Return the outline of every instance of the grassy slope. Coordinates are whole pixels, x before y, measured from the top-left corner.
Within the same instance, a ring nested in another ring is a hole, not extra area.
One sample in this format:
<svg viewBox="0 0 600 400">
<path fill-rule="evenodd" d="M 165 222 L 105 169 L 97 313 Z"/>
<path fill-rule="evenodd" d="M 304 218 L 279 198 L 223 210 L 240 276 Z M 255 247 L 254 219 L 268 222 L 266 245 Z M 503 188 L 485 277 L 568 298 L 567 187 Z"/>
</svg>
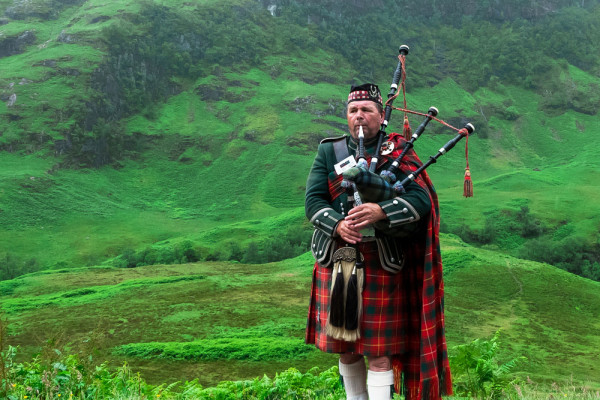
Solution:
<svg viewBox="0 0 600 400">
<path fill-rule="evenodd" d="M 31 154 L 0 153 L 0 216 L 4 228 L 0 233 L 0 255 L 8 251 L 22 260 L 34 258 L 42 268 L 76 267 L 100 264 L 125 251 L 191 239 L 209 248 L 221 247 L 224 241 L 269 237 L 287 226 L 303 221 L 303 186 L 319 137 L 342 133 L 345 122 L 336 106 L 345 96 L 347 83 L 353 81 L 354 70 L 334 57 L 320 52 L 266 58 L 260 68 L 238 71 L 223 65 L 221 81 L 234 82 L 227 92 L 243 96 L 240 102 L 202 100 L 196 88 L 216 81 L 207 76 L 187 85 L 187 90 L 161 104 L 153 121 L 138 115 L 127 121 L 127 132 L 151 136 L 154 144 L 138 159 L 122 162 L 122 168 L 76 171 L 51 169 L 59 160 L 32 144 Z M 440 118 L 472 117 L 483 112 L 481 106 L 510 102 L 520 117 L 516 121 L 485 114 L 489 139 L 473 137 L 469 144 L 476 198 L 466 200 L 461 197 L 464 162 L 461 143 L 430 170 L 441 199 L 443 220 L 451 227 L 464 223 L 478 227 L 491 210 L 528 204 L 534 214 L 553 224 L 569 218 L 573 231 L 588 237 L 597 237 L 600 212 L 593 200 L 580 207 L 581 200 L 598 197 L 598 147 L 591 145 L 599 134 L 594 116 L 569 112 L 555 117 L 538 111 L 539 97 L 522 89 L 500 85 L 467 93 L 448 78 L 432 88 L 411 91 L 409 77 L 409 107 L 422 111 L 435 104 L 440 110 Z M 65 331 L 79 343 L 96 327 L 107 346 L 153 340 L 169 341 L 211 338 L 210 322 L 226 327 L 238 317 L 243 330 L 248 328 L 244 321 L 257 321 L 259 335 L 272 330 L 270 308 L 238 307 L 237 299 L 226 305 L 229 313 L 219 314 L 214 303 L 205 311 L 196 304 L 207 293 L 217 293 L 223 304 L 220 279 L 153 283 L 167 271 L 176 274 L 209 276 L 215 268 L 239 272 L 248 298 L 261 297 L 268 279 L 252 284 L 256 269 L 289 271 L 296 300 L 284 312 L 292 336 L 301 337 L 305 304 L 309 260 L 306 256 L 288 263 L 251 267 L 235 264 L 206 264 L 126 270 L 86 269 L 54 275 L 38 274 L 2 284 L 2 305 L 9 313 L 16 338 L 28 353 L 48 336 L 39 332 Z M 597 374 L 590 349 L 598 348 L 598 338 L 587 328 L 598 315 L 596 285 L 539 265 L 481 251 L 467 257 L 470 268 L 455 269 L 473 250 L 446 239 L 446 265 L 448 269 L 448 334 L 454 345 L 504 327 L 512 348 L 530 357 L 529 374 L 555 380 L 572 374 L 585 381 L 585 368 Z M 25 54 L 4 58 L 0 64 L 0 87 L 5 88 L 14 81 L 19 103 L 12 110 L 0 101 L 0 114 L 19 112 L 30 122 L 26 130 L 19 130 L 5 118 L 0 119 L 3 143 L 26 132 L 41 133 L 58 140 L 69 119 L 53 126 L 46 123 L 53 114 L 81 96 L 87 74 L 101 59 L 102 53 L 86 44 L 57 43 L 56 36 L 70 23 L 65 32 L 93 42 L 99 28 L 114 20 L 90 23 L 96 17 L 137 12 L 134 3 L 114 5 L 88 0 L 83 6 L 67 9 L 58 20 L 36 23 L 38 41 Z M 246 361 L 216 361 L 197 364 L 174 363 L 172 379 L 187 378 L 201 371 L 214 370 L 206 382 L 219 380 L 226 369 L 233 369 L 232 378 L 255 376 L 257 364 Z M 431 126 L 416 146 L 423 159 L 451 138 L 448 132 Z M 157 382 L 165 361 L 136 361 Z M 570 66 L 569 73 L 576 84 L 598 83 L 599 79 Z M 297 78 L 310 75 L 335 77 L 345 84 L 311 84 Z M 74 77 L 38 63 L 50 58 L 60 67 L 77 69 L 85 73 Z M 312 354 L 298 365 L 331 364 L 332 357 Z M 0 28 L 13 35 L 31 27 L 27 23 L 12 22 Z M 577 286 L 577 290 L 557 294 L 541 284 Z M 105 286 L 93 293 L 52 293 L 52 291 Z M 286 361 L 257 368 L 270 373 L 291 365 Z M 3 290 L 15 286 L 21 299 L 9 301 Z M 118 281 L 142 279 L 140 285 L 117 287 Z M 419 54 L 412 52 L 408 68 L 419 68 Z M 26 303 L 40 308 L 14 312 Z M 535 287 L 530 271 L 543 278 Z M 578 356 L 564 368 L 559 362 Z M 531 289 L 520 291 L 517 280 Z M 225 329 L 233 338 L 241 333 Z M 180 301 L 185 292 L 192 300 Z M 396 113 L 392 126 L 401 119 Z M 277 78 L 268 72 L 278 69 Z"/>
<path fill-rule="evenodd" d="M 55 171 L 51 168 L 57 161 L 43 150 L 28 156 L 0 153 L 0 199 L 5 229 L 0 235 L 0 249 L 13 253 L 20 261 L 34 257 L 41 267 L 95 265 L 120 254 L 127 249 L 138 249 L 166 239 L 206 239 L 208 230 L 217 226 L 220 232 L 231 232 L 234 239 L 248 240 L 247 229 L 241 223 L 292 212 L 300 222 L 304 183 L 318 138 L 343 133 L 340 103 L 345 96 L 346 85 L 325 83 L 334 78 L 342 82 L 353 82 L 354 69 L 321 50 L 312 54 L 300 53 L 267 57 L 259 68 L 241 71 L 222 66 L 220 77 L 208 76 L 184 85 L 188 89 L 159 106 L 153 121 L 138 115 L 127 121 L 127 134 L 139 133 L 153 138 L 150 147 L 137 160 L 124 162 L 119 170 L 108 167 L 93 171 Z M 471 95 L 448 78 L 434 87 L 411 91 L 409 74 L 409 107 L 420 111 L 436 105 L 443 119 L 484 115 L 488 139 L 473 137 L 470 143 L 470 158 L 476 197 L 465 201 L 461 196 L 463 167 L 462 144 L 429 171 L 440 194 L 445 225 L 450 229 L 465 223 L 481 228 L 486 214 L 500 208 L 517 208 L 525 204 L 551 227 L 570 219 L 574 231 L 595 241 L 600 214 L 594 203 L 585 208 L 578 207 L 580 199 L 597 196 L 598 148 L 588 145 L 599 135 L 593 116 L 569 112 L 554 117 L 538 111 L 541 98 L 520 88 L 496 85 L 494 90 L 484 87 Z M 8 118 L 1 118 L 2 142 L 23 134 L 40 134 L 40 141 L 63 138 L 61 131 L 73 121 L 48 124 L 51 115 L 84 95 L 87 74 L 101 59 L 101 52 L 91 47 L 99 29 L 114 22 L 114 16 L 138 11 L 134 3 L 112 5 L 90 0 L 79 7 L 66 8 L 57 20 L 35 23 L 38 42 L 23 54 L 4 58 L 0 68 L 4 88 L 13 81 L 18 105 L 10 109 L 0 102 L 0 114 L 17 113 L 30 124 L 11 124 Z M 425 159 L 450 138 L 449 131 L 432 126 L 416 145 L 419 153 Z M 203 85 L 221 85 L 233 96 L 239 96 L 235 102 L 202 100 Z M 578 87 L 599 83 L 599 79 L 571 66 L 565 75 Z M 497 113 L 485 114 L 483 110 L 490 105 L 503 110 L 508 103 L 517 120 L 502 119 Z M 14 34 L 32 27 L 30 22 L 13 21 L 2 27 L 3 32 Z M 57 42 L 57 36 L 62 31 L 79 39 L 78 44 Z M 419 68 L 419 53 L 409 57 L 408 73 Z M 321 76 L 324 83 L 308 84 L 297 77 Z M 74 77 L 60 72 L 72 67 L 83 73 Z M 251 222 L 256 236 L 270 233 Z M 57 61 L 57 67 L 39 66 L 44 59 Z M 392 119 L 392 128 L 400 122 L 399 114 Z M 31 81 L 19 86 L 22 77 Z"/>
<path fill-rule="evenodd" d="M 55 347 L 69 343 L 72 351 L 95 347 L 101 350 L 96 359 L 108 357 L 114 366 L 126 361 L 151 381 L 158 382 L 199 378 L 202 384 L 213 384 L 220 380 L 249 378 L 266 373 L 270 375 L 292 366 L 303 370 L 315 365 L 327 367 L 335 364 L 335 358 L 301 346 L 311 277 L 311 257 L 306 254 L 297 258 L 277 263 L 258 265 L 218 263 L 202 263 L 173 266 L 150 266 L 133 269 L 84 268 L 32 274 L 10 281 L 0 283 L 0 302 L 10 324 L 11 342 L 20 345 L 23 355 L 36 351 L 46 338 L 56 339 Z M 597 366 L 600 346 L 599 323 L 600 309 L 599 284 L 542 264 L 526 261 L 471 247 L 451 236 L 444 236 L 442 242 L 446 270 L 447 312 L 447 333 L 450 346 L 464 343 L 475 338 L 491 336 L 498 329 L 502 329 L 502 346 L 506 353 L 525 355 L 529 360 L 521 369 L 521 374 L 539 382 L 576 380 L 593 384 L 600 381 L 600 370 Z M 109 350 L 125 343 L 172 342 L 171 351 L 186 356 L 185 344 L 202 346 L 206 360 L 177 360 L 166 358 L 143 359 L 109 354 Z M 232 351 L 242 352 L 235 361 L 222 351 L 222 339 L 226 340 Z M 267 356 L 256 362 L 245 347 L 250 345 Z M 288 351 L 293 348 L 296 353 L 290 358 Z M 283 344 L 286 351 L 277 350 Z"/>
<path fill-rule="evenodd" d="M 176 236 L 198 239 L 206 237 L 206 230 L 218 225 L 222 231 L 235 230 L 240 221 L 264 218 L 299 209 L 303 202 L 303 184 L 312 159 L 314 144 L 318 137 L 343 133 L 323 121 L 331 121 L 343 127 L 343 119 L 333 114 L 315 118 L 314 113 L 325 113 L 329 103 L 343 97 L 343 88 L 329 84 L 311 85 L 302 82 L 273 79 L 258 69 L 230 76 L 257 84 L 243 101 L 235 103 L 200 101 L 192 89 L 170 99 L 153 122 L 139 116 L 131 119 L 128 130 L 157 136 L 157 146 L 144 154 L 142 160 L 125 162 L 122 169 L 107 167 L 97 170 L 48 172 L 54 160 L 3 153 L 2 191 L 3 209 L 12 211 L 5 225 L 9 229 L 0 234 L 0 242 L 6 250 L 15 234 L 32 239 L 14 246 L 11 251 L 22 257 L 36 257 L 44 265 L 94 265 L 123 251 Z M 594 197 L 597 191 L 597 148 L 585 145 L 599 133 L 593 129 L 592 116 L 567 113 L 557 117 L 549 117 L 536 111 L 537 97 L 512 87 L 501 99 L 514 99 L 523 116 L 514 123 L 490 117 L 490 139 L 470 138 L 470 158 L 476 197 L 468 200 L 461 198 L 464 161 L 461 144 L 429 170 L 440 194 L 445 223 L 452 227 L 468 221 L 475 226 L 481 225 L 483 216 L 491 210 L 528 204 L 534 213 L 553 225 L 562 220 L 572 220 L 581 236 L 593 236 L 600 217 L 593 203 L 587 208 L 578 207 L 579 199 Z M 482 90 L 473 96 L 461 90 L 448 79 L 429 91 L 417 91 L 408 98 L 415 108 L 423 109 L 436 104 L 445 118 L 460 116 L 453 108 L 456 104 L 473 109 L 476 101 L 483 103 L 497 100 L 498 93 Z M 435 152 L 450 136 L 437 127 L 419 140 L 417 147 L 422 157 Z M 293 99 L 310 97 L 314 103 L 298 112 Z M 582 132 L 574 127 L 576 121 L 586 129 Z M 571 182 L 573 171 L 577 171 L 577 182 Z M 552 139 L 556 132 L 561 132 L 561 140 Z M 570 155 L 581 148 L 575 159 Z"/>
</svg>

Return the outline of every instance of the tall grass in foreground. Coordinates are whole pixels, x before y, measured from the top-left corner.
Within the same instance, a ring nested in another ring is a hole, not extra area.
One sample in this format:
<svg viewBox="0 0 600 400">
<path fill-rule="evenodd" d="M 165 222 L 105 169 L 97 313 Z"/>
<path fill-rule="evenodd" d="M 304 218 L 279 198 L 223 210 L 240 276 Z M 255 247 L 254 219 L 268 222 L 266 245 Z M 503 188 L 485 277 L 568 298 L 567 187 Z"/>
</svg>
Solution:
<svg viewBox="0 0 600 400">
<path fill-rule="evenodd" d="M 126 364 L 115 370 L 109 369 L 106 363 L 97 366 L 93 364 L 91 356 L 83 358 L 77 355 L 64 355 L 57 348 L 50 352 L 44 352 L 29 362 L 17 363 L 15 359 L 18 349 L 10 345 L 0 349 L 0 397 L 11 400 L 32 399 L 46 400 L 79 399 L 83 400 L 102 399 L 136 400 L 140 399 L 220 399 L 224 400 L 235 399 L 328 399 L 332 400 L 345 399 L 344 389 L 340 381 L 337 366 L 321 372 L 315 367 L 304 373 L 292 368 L 278 374 L 273 379 L 266 376 L 244 381 L 223 381 L 215 387 L 205 388 L 196 380 L 151 386 Z M 498 332 L 491 340 L 476 340 L 471 343 L 455 347 L 452 361 L 455 372 L 455 399 L 477 398 L 484 399 L 600 399 L 600 390 L 593 389 L 570 382 L 563 385 L 553 383 L 550 387 L 538 385 L 528 378 L 523 381 L 508 375 L 523 357 L 519 357 L 500 364 L 497 359 Z M 5 338 L 5 325 L 0 317 L 0 338 Z M 395 394 L 394 399 L 399 400 L 404 398 Z"/>
<path fill-rule="evenodd" d="M 86 399 L 117 399 L 121 400 L 156 399 L 175 399 L 179 400 L 196 399 L 284 399 L 311 400 L 315 399 L 344 400 L 345 395 L 336 367 L 320 372 L 315 368 L 303 373 L 293 368 L 278 374 L 272 379 L 266 376 L 244 381 L 224 381 L 215 387 L 204 388 L 196 381 L 155 386 L 147 384 L 140 376 L 125 365 L 111 372 L 105 364 L 89 369 L 84 368 L 83 363 L 75 356 L 68 356 L 52 365 L 46 365 L 38 358 L 26 363 L 13 364 L 10 359 L 15 352 L 15 348 L 9 348 L 4 361 L 9 361 L 9 368 L 3 371 L 0 396 L 9 400 L 26 399 L 38 400 Z M 549 387 L 542 387 L 528 380 L 520 383 L 513 382 L 504 388 L 499 396 L 452 397 L 451 399 L 479 398 L 484 399 L 500 398 L 505 399 L 600 399 L 600 392 L 571 383 L 564 385 L 553 384 Z M 402 395 L 394 395 L 395 400 L 403 399 Z"/>
<path fill-rule="evenodd" d="M 272 379 L 266 376 L 244 381 L 224 381 L 215 387 L 204 388 L 195 380 L 182 383 L 178 382 L 168 385 L 151 385 L 146 383 L 139 374 L 134 372 L 126 364 L 112 372 L 105 364 L 88 369 L 79 357 L 73 355 L 67 356 L 50 365 L 39 357 L 29 362 L 17 364 L 13 362 L 17 350 L 13 347 L 9 347 L 2 357 L 8 368 L 2 371 L 0 397 L 11 400 L 24 399 L 124 399 L 267 399 L 340 399 L 345 397 L 336 367 L 320 373 L 316 367 L 304 373 L 292 368 L 277 375 Z"/>
</svg>

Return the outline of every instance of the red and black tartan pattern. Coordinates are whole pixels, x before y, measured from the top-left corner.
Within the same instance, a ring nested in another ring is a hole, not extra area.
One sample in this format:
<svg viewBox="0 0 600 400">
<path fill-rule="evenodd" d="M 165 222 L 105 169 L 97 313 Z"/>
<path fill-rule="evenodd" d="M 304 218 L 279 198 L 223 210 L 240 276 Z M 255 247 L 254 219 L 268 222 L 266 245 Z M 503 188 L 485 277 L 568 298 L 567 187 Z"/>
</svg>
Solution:
<svg viewBox="0 0 600 400">
<path fill-rule="evenodd" d="M 443 395 L 452 395 L 452 385 L 445 338 L 443 306 L 444 291 L 439 243 L 439 212 L 437 195 L 427 173 L 423 172 L 415 181 L 430 194 L 432 207 L 424 237 L 413 241 L 412 246 L 404 246 L 406 264 L 398 274 L 392 275 L 380 268 L 378 255 L 371 250 L 365 254 L 366 273 L 361 328 L 364 336 L 355 343 L 339 342 L 327 337 L 324 332 L 327 314 L 329 288 L 331 283 L 331 271 L 321 268 L 315 263 L 306 335 L 306 343 L 314 343 L 323 351 L 339 353 L 353 352 L 369 356 L 392 355 L 396 391 L 404 394 L 407 400 L 438 400 Z M 422 163 L 411 149 L 402 162 L 401 168 L 407 174 L 416 170 Z M 406 141 L 400 134 L 392 133 L 389 138 L 395 145 L 395 151 L 386 158 L 393 159 L 399 155 Z M 390 301 L 383 299 L 384 294 L 393 292 L 399 296 Z M 390 316 L 393 321 L 382 321 Z"/>
<path fill-rule="evenodd" d="M 373 97 L 370 92 L 366 90 L 358 91 L 358 90 L 350 93 L 348 97 L 348 103 L 359 100 L 370 100 L 380 104 L 383 104 L 381 94 L 377 94 L 377 96 Z"/>
<path fill-rule="evenodd" d="M 378 252 L 375 242 L 360 244 L 360 250 L 364 257 L 365 271 L 365 282 L 363 292 L 363 313 L 360 324 L 361 338 L 354 342 L 349 342 L 333 339 L 326 335 L 325 329 L 329 311 L 329 303 L 332 269 L 322 267 L 315 263 L 313 273 L 313 281 L 306 336 L 307 343 L 314 343 L 321 351 L 336 353 L 355 353 L 370 356 L 378 356 L 404 353 L 406 337 L 403 327 L 407 325 L 403 318 L 403 313 L 398 304 L 403 301 L 403 296 L 400 290 L 400 277 L 396 274 L 392 274 L 380 268 Z"/>
<path fill-rule="evenodd" d="M 345 188 L 343 187 L 342 186 L 343 176 L 339 175 L 334 178 L 333 180 L 330 176 L 330 178 L 328 178 L 328 188 L 331 198 L 331 202 L 345 192 Z"/>
</svg>

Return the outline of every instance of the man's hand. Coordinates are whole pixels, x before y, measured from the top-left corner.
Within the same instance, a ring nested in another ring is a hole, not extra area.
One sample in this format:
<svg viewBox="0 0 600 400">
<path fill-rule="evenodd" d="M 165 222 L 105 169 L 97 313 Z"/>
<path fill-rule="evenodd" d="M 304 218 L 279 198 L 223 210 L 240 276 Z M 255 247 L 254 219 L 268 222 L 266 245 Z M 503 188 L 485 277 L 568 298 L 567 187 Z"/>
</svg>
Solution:
<svg viewBox="0 0 600 400">
<path fill-rule="evenodd" d="M 365 203 L 350 210 L 347 217 L 338 224 L 336 228 L 336 233 L 345 241 L 352 244 L 355 244 L 361 241 L 362 235 L 359 231 L 369 225 L 386 218 L 385 214 L 379 205 L 375 203 Z"/>
<path fill-rule="evenodd" d="M 361 241 L 363 235 L 355 229 L 351 228 L 348 220 L 344 219 L 339 222 L 336 228 L 336 233 L 346 242 L 351 244 L 355 244 Z"/>
<path fill-rule="evenodd" d="M 386 218 L 386 215 L 379 205 L 375 203 L 365 203 L 350 210 L 346 219 L 349 223 L 351 228 L 358 231 L 364 228 L 369 225 Z"/>
</svg>

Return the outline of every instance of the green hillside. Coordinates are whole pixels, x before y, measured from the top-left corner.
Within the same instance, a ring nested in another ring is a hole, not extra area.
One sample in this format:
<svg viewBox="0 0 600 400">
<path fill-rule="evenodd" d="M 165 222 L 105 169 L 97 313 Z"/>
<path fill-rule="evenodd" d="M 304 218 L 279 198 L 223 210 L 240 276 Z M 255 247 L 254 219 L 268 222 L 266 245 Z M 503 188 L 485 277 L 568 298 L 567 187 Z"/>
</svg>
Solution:
<svg viewBox="0 0 600 400">
<path fill-rule="evenodd" d="M 477 133 L 469 138 L 469 158 L 476 197 L 461 197 L 465 163 L 463 142 L 429 169 L 440 199 L 446 279 L 449 341 L 454 346 L 501 331 L 504 357 L 526 356 L 521 375 L 543 382 L 573 378 L 579 382 L 599 382 L 597 359 L 600 264 L 599 148 L 600 68 L 600 6 L 598 1 L 506 2 L 411 2 L 386 0 L 349 2 L 272 0 L 182 1 L 0 0 L 0 247 L 0 307 L 10 321 L 9 343 L 19 345 L 22 359 L 57 346 L 110 361 L 113 367 L 127 361 L 154 383 L 199 377 L 204 384 L 274 373 L 293 366 L 301 370 L 334 364 L 334 358 L 301 345 L 312 260 L 306 253 L 311 231 L 303 211 L 305 180 L 320 139 L 346 133 L 345 100 L 350 84 L 372 80 L 387 92 L 400 44 L 407 44 L 407 107 L 422 112 L 435 105 L 441 118 L 457 126 L 472 121 Z M 433 154 L 455 133 L 432 122 L 415 147 L 422 160 Z M 390 130 L 401 130 L 401 113 L 393 113 Z M 422 117 L 410 117 L 413 130 Z"/>
<path fill-rule="evenodd" d="M 490 20 L 475 28 L 464 15 L 464 24 L 442 24 L 452 13 L 415 21 L 408 30 L 399 31 L 396 24 L 363 32 L 372 15 L 361 2 L 331 14 L 311 3 L 274 3 L 276 11 L 251 1 L 232 1 L 233 14 L 215 2 L 127 2 L 116 5 L 91 2 L 38 1 L 5 3 L 5 19 L 0 31 L 0 113 L 1 207 L 4 229 L 0 236 L 5 279 L 34 270 L 102 264 L 123 265 L 113 258 L 125 255 L 129 265 L 153 263 L 140 254 L 169 241 L 190 243 L 197 259 L 243 260 L 239 255 L 252 244 L 260 255 L 274 246 L 268 233 L 280 216 L 299 227 L 305 178 L 318 140 L 345 132 L 344 99 L 349 83 L 373 79 L 385 89 L 396 62 L 394 52 L 400 42 L 412 45 L 407 63 L 409 108 L 425 112 L 432 104 L 440 109 L 440 117 L 458 125 L 471 120 L 478 134 L 470 140 L 470 157 L 476 197 L 465 201 L 460 194 L 465 159 L 458 148 L 430 171 L 441 197 L 444 229 L 474 243 L 493 246 L 513 255 L 547 261 L 588 278 L 599 279 L 598 213 L 593 202 L 582 210 L 579 199 L 596 195 L 597 148 L 589 145 L 598 134 L 596 119 L 600 61 L 586 53 L 555 50 L 523 38 L 543 34 L 567 46 L 551 27 L 569 20 L 592 21 L 599 11 L 595 1 L 579 8 L 557 3 L 552 14 L 514 4 L 528 18 L 526 23 L 507 14 L 492 15 L 479 7 L 468 12 Z M 451 131 L 433 125 L 416 146 L 422 158 L 432 154 L 451 137 Z M 279 259 L 302 253 L 308 232 L 287 234 Z M 350 41 L 362 46 L 383 36 L 387 39 L 357 58 L 356 48 L 343 45 Z M 342 35 L 336 28 L 343 18 L 357 22 L 357 32 Z M 587 24 L 588 41 L 579 45 L 592 46 L 600 39 L 595 26 Z M 522 57 L 518 66 L 501 54 L 510 50 Z M 514 229 L 523 213 L 532 229 Z M 498 30 L 506 34 L 505 42 L 496 41 Z M 474 37 L 490 37 L 487 43 L 474 42 Z M 476 63 L 463 64 L 468 54 Z M 298 16 L 308 12 L 308 23 Z M 230 242 L 211 239 L 214 234 Z M 391 119 L 398 127 L 401 116 Z M 267 261 L 278 257 L 266 254 Z"/>
<path fill-rule="evenodd" d="M 172 266 L 159 265 L 128 269 L 94 267 L 36 273 L 0 283 L 2 309 L 9 322 L 10 343 L 20 346 L 21 359 L 34 353 L 57 348 L 87 354 L 92 350 L 96 363 L 108 359 L 115 368 L 125 362 L 152 382 L 159 383 L 198 378 L 202 385 L 213 385 L 222 380 L 248 379 L 265 374 L 271 376 L 292 366 L 304 372 L 315 365 L 326 369 L 337 363 L 335 355 L 326 355 L 302 343 L 312 270 L 310 254 L 305 254 L 294 259 L 263 265 L 210 262 Z M 546 265 L 522 260 L 474 248 L 451 236 L 444 236 L 442 242 L 446 271 L 446 309 L 447 333 L 450 347 L 479 338 L 488 338 L 501 329 L 502 357 L 526 356 L 527 360 L 519 369 L 518 375 L 542 383 L 573 381 L 594 386 L 600 381 L 600 371 L 597 366 L 600 344 L 598 317 L 600 311 L 599 284 Z"/>
</svg>

